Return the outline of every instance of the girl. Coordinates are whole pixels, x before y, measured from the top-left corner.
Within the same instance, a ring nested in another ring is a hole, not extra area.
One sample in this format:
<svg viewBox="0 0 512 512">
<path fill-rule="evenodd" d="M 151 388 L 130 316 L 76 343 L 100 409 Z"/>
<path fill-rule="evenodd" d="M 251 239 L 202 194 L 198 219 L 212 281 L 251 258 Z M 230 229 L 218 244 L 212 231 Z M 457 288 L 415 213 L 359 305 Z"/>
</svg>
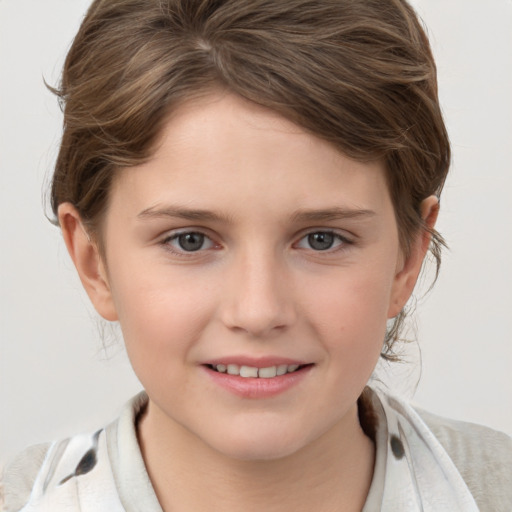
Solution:
<svg viewBox="0 0 512 512">
<path fill-rule="evenodd" d="M 425 35 L 411 8 L 404 1 L 211 1 L 101 0 L 93 2 L 67 57 L 59 94 L 64 106 L 64 133 L 52 185 L 52 207 L 84 287 L 100 316 L 120 324 L 130 361 L 145 390 L 130 402 L 118 420 L 99 431 L 27 450 L 5 473 L 6 510 L 164 510 L 320 510 L 508 510 L 512 504 L 510 478 L 511 440 L 493 431 L 433 417 L 367 385 L 379 357 L 392 358 L 407 304 L 428 249 L 439 262 L 442 239 L 434 228 L 450 157 L 449 145 L 438 103 L 434 62 Z"/>
</svg>

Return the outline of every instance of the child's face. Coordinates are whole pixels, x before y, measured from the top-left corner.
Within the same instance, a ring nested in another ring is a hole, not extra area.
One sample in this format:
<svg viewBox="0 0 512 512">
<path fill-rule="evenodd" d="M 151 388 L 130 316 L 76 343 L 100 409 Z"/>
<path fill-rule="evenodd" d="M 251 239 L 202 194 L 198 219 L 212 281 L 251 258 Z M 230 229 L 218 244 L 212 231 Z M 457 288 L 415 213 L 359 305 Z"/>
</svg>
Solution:
<svg viewBox="0 0 512 512">
<path fill-rule="evenodd" d="M 99 272 L 108 280 L 107 298 L 98 299 L 88 290 L 99 311 L 107 318 L 120 321 L 131 363 L 151 399 L 150 412 L 163 429 L 185 429 L 218 451 L 236 457 L 262 459 L 286 456 L 331 432 L 347 432 L 357 426 L 356 401 L 373 370 L 382 348 L 387 318 L 397 314 L 410 293 L 409 266 L 401 256 L 393 207 L 386 185 L 384 168 L 381 163 L 358 163 L 340 154 L 337 150 L 275 114 L 230 95 L 218 96 L 181 106 L 164 128 L 162 143 L 151 161 L 138 167 L 122 170 L 114 183 L 103 232 L 108 272 Z M 236 364 L 265 369 L 270 376 L 282 364 L 308 365 L 294 373 L 265 380 L 218 373 L 209 365 Z"/>
</svg>

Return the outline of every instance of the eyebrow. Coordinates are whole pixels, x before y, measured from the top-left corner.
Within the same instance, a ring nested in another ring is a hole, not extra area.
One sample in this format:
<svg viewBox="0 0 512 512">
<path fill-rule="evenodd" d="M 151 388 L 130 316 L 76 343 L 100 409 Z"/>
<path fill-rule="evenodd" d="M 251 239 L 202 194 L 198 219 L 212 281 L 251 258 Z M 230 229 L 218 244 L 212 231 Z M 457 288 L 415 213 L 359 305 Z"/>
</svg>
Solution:
<svg viewBox="0 0 512 512">
<path fill-rule="evenodd" d="M 301 209 L 294 213 L 291 218 L 293 222 L 315 222 L 330 221 L 352 219 L 364 219 L 376 216 L 376 211 L 365 209 L 333 207 L 334 208 L 322 209 Z"/>
<path fill-rule="evenodd" d="M 354 220 L 370 218 L 376 215 L 376 212 L 367 209 L 349 208 L 334 207 L 325 209 L 301 209 L 293 213 L 290 218 L 292 222 L 302 223 L 305 222 L 322 222 L 339 220 L 354 219 Z M 198 209 L 192 209 L 180 206 L 169 206 L 161 208 L 153 207 L 147 208 L 138 214 L 137 218 L 143 219 L 162 218 L 177 218 L 194 221 L 212 221 L 228 223 L 232 220 L 230 216 L 223 215 L 210 210 Z"/>
<path fill-rule="evenodd" d="M 137 215 L 137 218 L 143 219 L 160 218 L 164 218 L 168 217 L 175 218 L 179 218 L 187 220 L 200 221 L 220 221 L 226 223 L 230 221 L 229 217 L 219 214 L 209 210 L 197 209 L 191 209 L 179 206 L 169 206 L 160 208 L 155 207 L 151 207 L 144 210 Z"/>
</svg>

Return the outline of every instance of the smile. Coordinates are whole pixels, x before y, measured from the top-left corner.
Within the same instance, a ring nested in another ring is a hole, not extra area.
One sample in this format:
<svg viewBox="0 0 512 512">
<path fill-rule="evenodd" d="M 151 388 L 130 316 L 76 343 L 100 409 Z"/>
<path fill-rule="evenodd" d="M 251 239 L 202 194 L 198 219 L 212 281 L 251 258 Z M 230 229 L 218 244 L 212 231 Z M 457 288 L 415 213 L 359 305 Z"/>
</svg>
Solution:
<svg viewBox="0 0 512 512">
<path fill-rule="evenodd" d="M 219 373 L 225 373 L 234 376 L 239 376 L 245 378 L 254 378 L 269 379 L 295 372 L 308 365 L 289 364 L 291 365 L 284 364 L 260 368 L 251 366 L 232 364 L 218 364 L 214 365 L 208 365 L 209 368 Z"/>
<path fill-rule="evenodd" d="M 241 361 L 234 362 L 231 357 L 231 361 L 212 361 L 202 365 L 208 376 L 215 384 L 240 397 L 247 399 L 267 399 L 284 393 L 297 386 L 306 379 L 315 365 L 314 363 L 305 364 L 298 361 Z"/>
</svg>

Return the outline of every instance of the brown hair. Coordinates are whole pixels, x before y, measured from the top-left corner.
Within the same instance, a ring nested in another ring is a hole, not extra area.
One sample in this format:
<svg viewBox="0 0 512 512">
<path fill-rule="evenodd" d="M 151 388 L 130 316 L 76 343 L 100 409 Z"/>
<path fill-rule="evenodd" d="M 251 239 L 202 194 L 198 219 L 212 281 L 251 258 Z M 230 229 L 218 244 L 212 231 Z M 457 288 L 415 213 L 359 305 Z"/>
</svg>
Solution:
<svg viewBox="0 0 512 512">
<path fill-rule="evenodd" d="M 77 208 L 86 227 L 101 245 L 100 228 L 102 215 L 106 209 L 111 181 L 119 168 L 137 165 L 149 157 L 168 113 L 183 101 L 219 86 L 277 112 L 339 148 L 345 154 L 358 160 L 382 159 L 386 165 L 389 186 L 396 213 L 401 246 L 407 254 L 412 239 L 423 226 L 419 210 L 422 199 L 441 192 L 449 166 L 450 147 L 437 96 L 436 70 L 428 39 L 412 8 L 402 0 L 95 0 L 91 6 L 67 56 L 59 90 L 64 112 L 64 130 L 51 190 L 52 207 L 55 214 L 60 203 L 69 201 Z M 391 346 L 398 336 L 405 312 L 401 313 L 388 331 L 382 356 L 392 358 Z M 439 268 L 442 238 L 433 230 L 430 248 Z"/>
</svg>

